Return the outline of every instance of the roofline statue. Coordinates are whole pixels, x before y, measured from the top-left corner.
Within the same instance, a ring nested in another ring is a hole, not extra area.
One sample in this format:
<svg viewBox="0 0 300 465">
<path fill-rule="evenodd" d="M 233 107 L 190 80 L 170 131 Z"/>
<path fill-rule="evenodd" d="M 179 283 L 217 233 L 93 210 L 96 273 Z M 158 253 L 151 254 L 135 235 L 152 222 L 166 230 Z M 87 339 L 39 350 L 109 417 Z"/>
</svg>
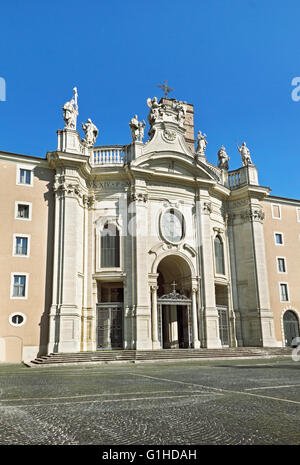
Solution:
<svg viewBox="0 0 300 465">
<path fill-rule="evenodd" d="M 82 123 L 82 127 L 85 134 L 85 138 L 83 140 L 82 138 L 82 143 L 88 147 L 92 147 L 95 143 L 97 137 L 99 133 L 98 128 L 93 124 L 91 119 L 89 117 L 86 123 Z"/>
<path fill-rule="evenodd" d="M 248 147 L 246 146 L 246 142 L 243 142 L 241 146 L 238 146 L 237 144 L 237 148 L 241 155 L 242 161 L 243 166 L 253 165 Z"/>
<path fill-rule="evenodd" d="M 76 130 L 77 122 L 77 117 L 79 113 L 78 110 L 77 97 L 78 99 L 77 87 L 74 87 L 73 90 L 74 94 L 73 98 L 69 101 L 66 102 L 62 108 L 64 112 L 63 114 L 63 118 L 65 122 L 65 128 Z"/>
</svg>

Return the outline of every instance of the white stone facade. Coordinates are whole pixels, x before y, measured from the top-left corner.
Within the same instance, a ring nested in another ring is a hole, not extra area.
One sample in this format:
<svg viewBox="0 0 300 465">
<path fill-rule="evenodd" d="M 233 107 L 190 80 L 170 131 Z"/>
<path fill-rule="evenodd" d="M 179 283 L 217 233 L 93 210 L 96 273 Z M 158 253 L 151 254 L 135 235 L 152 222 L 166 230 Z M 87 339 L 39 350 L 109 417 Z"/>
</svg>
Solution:
<svg viewBox="0 0 300 465">
<path fill-rule="evenodd" d="M 153 350 L 163 348 L 219 348 L 223 346 L 277 346 L 270 303 L 264 239 L 262 201 L 270 190 L 258 185 L 257 168 L 251 163 L 231 172 L 206 162 L 205 150 L 195 154 L 191 140 L 185 137 L 190 128 L 185 123 L 191 119 L 191 106 L 175 100 L 164 99 L 160 102 L 148 98 L 150 131 L 149 140 L 144 143 L 136 137 L 129 146 L 91 147 L 83 144 L 76 129 L 66 127 L 58 133 L 58 149 L 47 154 L 49 165 L 55 172 L 54 192 L 55 200 L 53 283 L 48 352 L 73 352 L 117 348 L 143 350 Z M 106 227 L 114 229 L 116 239 L 104 246 L 103 236 Z"/>
</svg>

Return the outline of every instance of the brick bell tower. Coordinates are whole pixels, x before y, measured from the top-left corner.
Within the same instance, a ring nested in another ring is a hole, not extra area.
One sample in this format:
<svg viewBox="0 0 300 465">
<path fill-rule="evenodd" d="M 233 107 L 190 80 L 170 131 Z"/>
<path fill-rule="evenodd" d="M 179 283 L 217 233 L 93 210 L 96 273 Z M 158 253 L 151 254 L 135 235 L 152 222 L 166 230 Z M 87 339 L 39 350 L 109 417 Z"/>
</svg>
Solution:
<svg viewBox="0 0 300 465">
<path fill-rule="evenodd" d="M 184 125 L 184 127 L 186 131 L 185 135 L 185 139 L 191 151 L 194 152 L 195 150 L 194 128 L 194 109 L 193 104 L 191 104 L 184 102 L 185 103 L 186 103 L 187 108 L 185 120 Z M 173 104 L 171 103 L 176 101 L 176 99 L 171 99 L 164 97 L 160 99 L 159 103 L 162 103 L 167 105 L 171 105 Z"/>
</svg>

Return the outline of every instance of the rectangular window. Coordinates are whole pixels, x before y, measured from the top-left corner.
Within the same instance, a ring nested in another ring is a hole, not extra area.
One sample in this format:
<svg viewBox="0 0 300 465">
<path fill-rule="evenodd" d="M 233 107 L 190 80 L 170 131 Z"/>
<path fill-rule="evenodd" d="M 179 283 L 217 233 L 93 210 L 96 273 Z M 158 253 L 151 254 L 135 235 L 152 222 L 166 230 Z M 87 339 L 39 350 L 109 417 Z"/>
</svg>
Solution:
<svg viewBox="0 0 300 465">
<path fill-rule="evenodd" d="M 278 271 L 281 272 L 285 273 L 286 272 L 286 268 L 285 259 L 283 258 L 279 258 L 277 259 L 278 267 Z"/>
<path fill-rule="evenodd" d="M 300 222 L 300 208 L 298 208 L 296 209 L 297 215 L 297 221 Z"/>
<path fill-rule="evenodd" d="M 17 218 L 25 219 L 29 219 L 29 205 L 22 204 L 18 204 L 17 209 Z"/>
<path fill-rule="evenodd" d="M 31 221 L 32 213 L 32 205 L 30 202 L 20 201 L 15 201 L 15 219 L 29 221 Z"/>
<path fill-rule="evenodd" d="M 290 300 L 289 299 L 288 292 L 288 288 L 287 284 L 281 283 L 280 286 L 280 299 L 282 302 Z"/>
<path fill-rule="evenodd" d="M 25 297 L 26 293 L 26 276 L 22 275 L 14 275 L 13 278 L 13 292 L 12 296 L 15 297 Z"/>
<path fill-rule="evenodd" d="M 279 205 L 272 204 L 272 218 L 275 219 L 281 219 L 281 210 Z"/>
<path fill-rule="evenodd" d="M 282 233 L 275 233 L 275 243 L 279 245 L 283 245 L 283 237 Z"/>
<path fill-rule="evenodd" d="M 17 235 L 15 243 L 15 254 L 18 255 L 27 255 L 28 251 L 28 238 L 26 237 L 18 237 Z"/>
<path fill-rule="evenodd" d="M 20 184 L 24 184 L 31 185 L 31 170 L 20 168 L 20 176 L 19 180 Z"/>
</svg>

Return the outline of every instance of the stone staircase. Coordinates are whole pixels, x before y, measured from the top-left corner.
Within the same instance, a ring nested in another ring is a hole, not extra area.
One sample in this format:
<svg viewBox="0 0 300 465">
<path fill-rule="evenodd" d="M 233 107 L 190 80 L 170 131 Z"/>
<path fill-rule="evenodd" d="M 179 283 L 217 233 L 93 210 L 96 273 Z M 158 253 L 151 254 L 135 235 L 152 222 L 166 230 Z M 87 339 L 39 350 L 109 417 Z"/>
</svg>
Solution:
<svg viewBox="0 0 300 465">
<path fill-rule="evenodd" d="M 58 364 L 71 364 L 97 362 L 107 363 L 110 362 L 131 362 L 181 360 L 204 359 L 246 358 L 250 357 L 254 358 L 269 357 L 291 356 L 292 348 L 265 348 L 243 347 L 237 348 L 207 349 L 171 349 L 147 351 L 131 350 L 101 350 L 94 352 L 64 353 L 52 353 L 45 356 L 41 356 L 30 362 L 29 366 L 34 366 Z"/>
</svg>

